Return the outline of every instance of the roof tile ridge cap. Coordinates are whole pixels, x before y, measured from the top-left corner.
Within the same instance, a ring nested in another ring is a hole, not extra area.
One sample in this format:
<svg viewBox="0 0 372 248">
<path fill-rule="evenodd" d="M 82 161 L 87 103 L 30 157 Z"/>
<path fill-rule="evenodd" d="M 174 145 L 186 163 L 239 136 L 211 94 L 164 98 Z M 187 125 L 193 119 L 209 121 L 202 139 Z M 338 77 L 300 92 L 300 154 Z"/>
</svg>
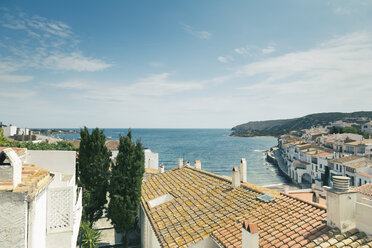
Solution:
<svg viewBox="0 0 372 248">
<path fill-rule="evenodd" d="M 268 188 L 251 183 L 245 182 L 240 185 L 252 191 L 263 194 L 271 194 L 276 197 L 280 195 L 278 191 L 272 190 Z M 250 187 L 250 185 L 253 185 L 258 188 L 257 189 Z"/>
<path fill-rule="evenodd" d="M 313 206 L 320 209 L 326 211 L 327 213 L 327 208 L 324 206 L 316 203 L 301 199 L 295 197 L 290 195 L 291 194 L 287 194 L 283 192 L 280 192 L 280 194 L 288 197 L 299 201 Z"/>
<path fill-rule="evenodd" d="M 188 167 L 184 167 L 182 168 L 186 168 L 196 172 L 204 174 L 215 178 L 220 179 L 224 181 L 229 182 L 230 182 L 231 184 L 232 180 L 223 176 L 218 175 L 207 171 L 201 170 L 191 167 L 187 166 Z"/>
</svg>

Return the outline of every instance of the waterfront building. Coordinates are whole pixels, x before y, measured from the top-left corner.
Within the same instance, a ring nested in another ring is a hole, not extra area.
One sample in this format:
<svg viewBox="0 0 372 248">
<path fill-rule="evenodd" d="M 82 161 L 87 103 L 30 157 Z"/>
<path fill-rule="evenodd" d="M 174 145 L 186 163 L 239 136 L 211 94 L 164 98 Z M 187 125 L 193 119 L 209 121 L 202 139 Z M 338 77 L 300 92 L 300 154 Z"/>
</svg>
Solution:
<svg viewBox="0 0 372 248">
<path fill-rule="evenodd" d="M 362 132 L 366 132 L 372 134 L 372 121 L 369 122 L 364 124 L 361 126 L 361 128 Z"/>
<path fill-rule="evenodd" d="M 337 178 L 334 188 L 327 190 L 327 198 L 327 208 L 316 203 L 299 199 L 288 194 L 278 192 L 262 187 L 240 181 L 240 171 L 238 167 L 233 167 L 231 180 L 190 166 L 181 165 L 151 178 L 143 183 L 142 192 L 140 217 L 141 229 L 141 247 L 145 248 L 170 247 L 293 247 L 328 247 L 333 245 L 337 247 L 361 247 L 365 245 L 372 245 L 367 236 L 372 234 L 372 228 L 369 222 L 372 216 L 372 204 L 362 204 L 357 202 L 356 191 L 349 190 L 349 178 L 345 177 Z"/>
<path fill-rule="evenodd" d="M 370 153 L 372 150 L 372 139 L 362 139 L 364 140 L 349 142 L 350 143 L 345 143 L 344 146 L 343 150 L 345 153 L 357 155 L 361 155 L 370 154 Z"/>
<path fill-rule="evenodd" d="M 10 124 L 11 125 L 5 126 L 2 127 L 3 131 L 3 135 L 7 137 L 9 137 L 13 136 L 17 134 L 17 127 Z"/>
<path fill-rule="evenodd" d="M 317 138 L 316 143 L 317 143 L 323 146 L 331 149 L 336 152 L 343 152 L 343 150 L 345 143 L 355 141 L 359 141 L 363 140 L 363 136 L 358 134 L 348 133 L 341 133 L 343 134 L 336 133 L 338 134 L 334 134 L 324 135 L 322 136 Z"/>
<path fill-rule="evenodd" d="M 34 151 L 23 148 L 6 148 L 2 147 L 0 153 L 0 247 L 41 248 L 47 248 L 58 247 L 69 248 L 76 247 L 76 243 L 78 235 L 82 210 L 82 193 L 81 188 L 76 186 L 75 177 L 76 151 Z"/>
</svg>

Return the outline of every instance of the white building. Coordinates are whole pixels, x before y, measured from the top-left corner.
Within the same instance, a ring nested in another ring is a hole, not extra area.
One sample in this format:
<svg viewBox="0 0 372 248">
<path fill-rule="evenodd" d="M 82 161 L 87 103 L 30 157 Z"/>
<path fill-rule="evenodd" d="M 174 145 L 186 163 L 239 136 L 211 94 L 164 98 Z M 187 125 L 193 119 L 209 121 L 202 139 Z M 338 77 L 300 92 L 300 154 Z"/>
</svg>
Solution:
<svg viewBox="0 0 372 248">
<path fill-rule="evenodd" d="M 27 151 L 26 149 L 14 148 L 0 148 L 0 241 L 0 247 L 41 248 L 58 247 L 75 248 L 79 229 L 82 210 L 82 195 L 81 188 L 76 187 L 75 182 L 75 174 L 76 152 L 64 151 Z"/>
<path fill-rule="evenodd" d="M 150 149 L 144 149 L 145 161 L 145 168 L 153 169 L 155 170 L 159 170 L 159 154 L 157 153 L 152 152 Z"/>
<path fill-rule="evenodd" d="M 371 154 L 372 150 L 372 139 L 363 139 L 363 140 L 346 143 L 344 144 L 344 148 L 343 150 L 344 152 L 349 154 L 360 155 Z"/>
<path fill-rule="evenodd" d="M 17 127 L 12 125 L 8 125 L 8 126 L 1 127 L 3 128 L 3 135 L 7 137 L 13 136 L 17 134 Z"/>
<path fill-rule="evenodd" d="M 372 121 L 367 123 L 366 123 L 361 126 L 361 130 L 364 132 L 367 132 L 372 134 Z"/>
</svg>

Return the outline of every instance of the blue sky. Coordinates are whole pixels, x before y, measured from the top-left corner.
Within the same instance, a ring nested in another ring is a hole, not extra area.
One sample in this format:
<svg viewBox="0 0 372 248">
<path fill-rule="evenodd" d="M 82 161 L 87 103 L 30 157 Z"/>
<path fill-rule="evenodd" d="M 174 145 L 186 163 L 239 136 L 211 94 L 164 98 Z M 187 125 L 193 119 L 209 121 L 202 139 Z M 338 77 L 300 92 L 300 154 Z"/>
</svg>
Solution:
<svg viewBox="0 0 372 248">
<path fill-rule="evenodd" d="M 2 107 L 0 121 L 20 126 L 35 127 L 80 127 L 85 125 L 90 127 L 175 128 L 228 128 L 249 121 L 296 117 L 316 112 L 372 110 L 372 0 L 266 1 L 114 1 L 33 1 L 3 0 L 0 4 L 0 103 Z"/>
</svg>

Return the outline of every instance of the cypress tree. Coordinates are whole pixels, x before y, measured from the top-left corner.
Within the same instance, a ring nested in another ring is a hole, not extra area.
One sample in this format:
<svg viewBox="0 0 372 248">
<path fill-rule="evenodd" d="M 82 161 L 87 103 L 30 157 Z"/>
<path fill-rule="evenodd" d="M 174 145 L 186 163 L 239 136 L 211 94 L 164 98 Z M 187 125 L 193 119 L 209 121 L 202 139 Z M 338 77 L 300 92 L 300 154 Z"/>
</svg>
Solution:
<svg viewBox="0 0 372 248">
<path fill-rule="evenodd" d="M 127 136 L 120 137 L 119 150 L 115 165 L 112 169 L 112 173 L 110 181 L 109 191 L 110 195 L 110 201 L 108 205 L 107 216 L 111 221 L 117 232 L 124 233 L 122 241 L 124 247 L 128 247 L 129 236 L 130 232 L 134 230 L 140 202 L 142 180 L 144 172 L 144 157 L 143 148 L 141 142 L 137 140 L 136 144 L 132 141 L 131 130 L 129 130 Z"/>
<path fill-rule="evenodd" d="M 80 130 L 81 141 L 79 151 L 78 168 L 78 172 L 81 185 L 83 188 L 83 220 L 88 221 L 91 225 L 96 221 L 101 218 L 103 214 L 104 206 L 107 202 L 106 197 L 108 186 L 108 171 L 111 161 L 111 153 L 105 145 L 105 136 L 102 130 L 101 131 L 97 128 L 93 130 L 91 134 L 89 132 L 87 127 L 83 127 L 85 128 Z"/>
</svg>

